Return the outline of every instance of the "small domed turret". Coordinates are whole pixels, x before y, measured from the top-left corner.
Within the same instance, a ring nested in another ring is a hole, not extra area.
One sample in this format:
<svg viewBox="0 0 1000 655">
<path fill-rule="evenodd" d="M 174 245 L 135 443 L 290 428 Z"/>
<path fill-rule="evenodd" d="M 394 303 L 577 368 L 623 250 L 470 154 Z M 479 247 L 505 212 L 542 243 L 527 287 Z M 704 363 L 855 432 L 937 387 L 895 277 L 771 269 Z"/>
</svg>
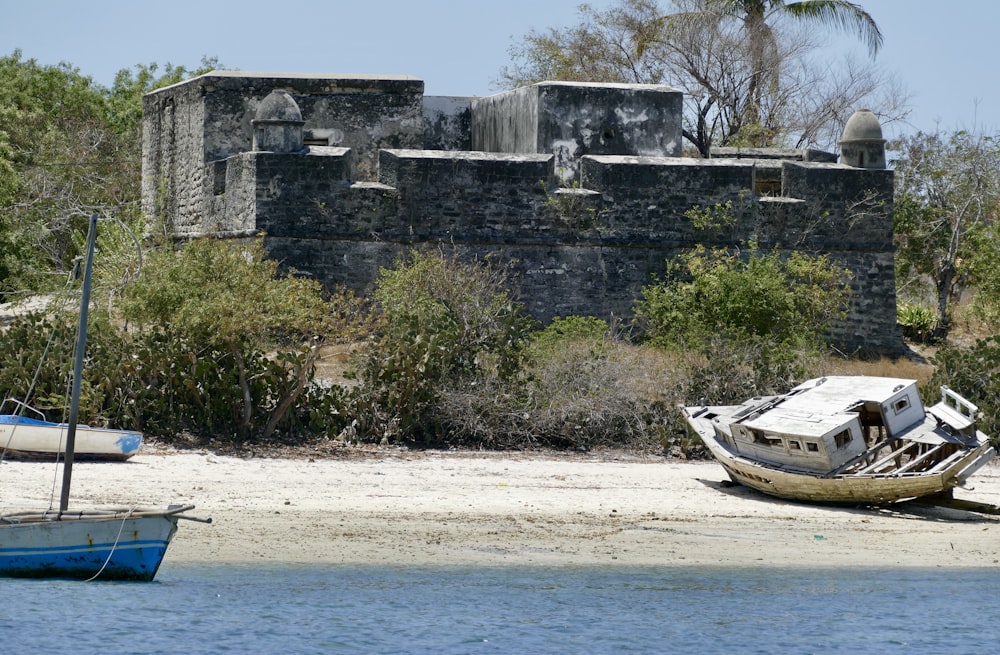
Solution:
<svg viewBox="0 0 1000 655">
<path fill-rule="evenodd" d="M 874 113 L 867 109 L 861 109 L 854 112 L 847 122 L 839 144 L 841 148 L 840 163 L 858 168 L 873 169 L 886 169 L 885 143 L 880 124 Z"/>
<path fill-rule="evenodd" d="M 257 109 L 256 116 L 252 122 L 253 128 L 253 150 L 281 153 L 300 152 L 304 147 L 303 134 L 304 121 L 297 103 L 286 91 L 276 90 L 266 96 Z"/>
</svg>

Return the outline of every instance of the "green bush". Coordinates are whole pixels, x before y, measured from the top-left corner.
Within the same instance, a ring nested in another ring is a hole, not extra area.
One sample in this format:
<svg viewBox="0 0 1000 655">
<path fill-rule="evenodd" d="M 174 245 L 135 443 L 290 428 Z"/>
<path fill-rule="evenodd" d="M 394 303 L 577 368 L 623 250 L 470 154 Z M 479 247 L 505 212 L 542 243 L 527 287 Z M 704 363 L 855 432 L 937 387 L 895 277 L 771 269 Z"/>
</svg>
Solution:
<svg viewBox="0 0 1000 655">
<path fill-rule="evenodd" d="M 191 243 L 178 253 L 171 250 L 150 253 L 140 279 L 126 288 L 118 306 L 128 321 L 127 328 L 117 316 L 111 316 L 103 299 L 91 310 L 80 419 L 93 424 L 139 429 L 168 442 L 184 432 L 238 446 L 250 440 L 296 442 L 313 436 L 339 433 L 347 423 L 348 392 L 340 387 L 312 383 L 321 345 L 334 340 L 352 340 L 365 330 L 365 306 L 348 293 L 325 298 L 315 283 L 277 274 L 277 264 L 264 259 L 260 242 L 246 246 L 212 240 Z M 64 417 L 75 332 L 75 313 L 52 310 L 50 319 L 39 315 L 21 317 L 0 334 L 0 392 L 29 400 L 57 420 Z"/>
<path fill-rule="evenodd" d="M 932 377 L 922 389 L 925 400 L 936 402 L 939 397 L 939 386 L 946 385 L 979 407 L 983 415 L 978 428 L 988 435 L 995 446 L 1000 446 L 1000 335 L 978 340 L 972 347 L 944 346 L 929 361 L 936 367 Z"/>
<path fill-rule="evenodd" d="M 692 348 L 702 351 L 720 335 L 736 339 L 765 338 L 779 345 L 819 344 L 830 320 L 845 315 L 849 293 L 850 272 L 836 266 L 826 257 L 794 252 L 784 259 L 776 253 L 764 253 L 752 242 L 743 253 L 722 249 L 708 250 L 700 246 L 668 263 L 669 280 L 645 287 L 636 309 L 637 322 L 643 327 L 648 341 L 661 347 L 685 350 Z"/>
<path fill-rule="evenodd" d="M 917 343 L 928 343 L 934 340 L 935 330 L 937 326 L 937 311 L 926 304 L 902 301 L 899 305 L 897 312 L 897 320 L 901 327 L 904 338 Z"/>
<path fill-rule="evenodd" d="M 469 263 L 441 252 L 412 252 L 407 259 L 398 261 L 394 268 L 380 271 L 374 296 L 382 313 L 379 334 L 368 348 L 359 367 L 361 384 L 357 392 L 356 418 L 360 437 L 377 441 L 405 441 L 425 444 L 436 443 L 444 436 L 436 406 L 443 385 L 462 384 L 486 373 L 506 382 L 516 372 L 524 340 L 531 323 L 508 289 L 507 269 L 490 259 Z"/>
<path fill-rule="evenodd" d="M 365 308 L 352 295 L 342 293 L 326 299 L 317 282 L 279 273 L 277 262 L 265 258 L 261 240 L 247 245 L 204 238 L 190 243 L 178 251 L 163 249 L 151 254 L 139 280 L 126 288 L 121 300 L 121 312 L 135 327 L 132 346 L 140 355 L 128 368 L 137 394 L 136 418 L 146 430 L 165 437 L 184 430 L 241 444 L 249 440 L 269 440 L 279 431 L 285 440 L 342 428 L 344 417 L 339 408 L 347 402 L 343 390 L 311 384 L 321 346 L 328 340 L 354 338 L 363 331 Z M 329 417 L 324 421 L 311 406 L 330 407 Z"/>
<path fill-rule="evenodd" d="M 823 337 L 830 319 L 844 316 L 850 292 L 850 274 L 824 257 L 792 252 L 786 259 L 773 252 L 763 253 L 751 242 L 744 253 L 698 247 L 669 263 L 670 280 L 645 287 L 636 309 L 637 321 L 648 343 L 678 354 L 682 364 L 683 403 L 725 404 L 740 402 L 755 395 L 783 392 L 813 369 L 823 349 Z"/>
<path fill-rule="evenodd" d="M 74 351 L 77 335 L 77 315 L 70 312 L 60 312 L 53 309 L 48 315 L 36 313 L 19 316 L 0 333 L 0 391 L 4 398 L 11 397 L 27 402 L 44 413 L 48 420 L 63 421 L 68 417 Z M 81 387 L 80 421 L 94 425 L 105 425 L 112 421 L 111 408 L 113 395 L 118 393 L 117 358 L 122 356 L 122 349 L 117 329 L 112 326 L 105 313 L 95 308 L 90 315 L 88 354 Z M 100 352 L 103 356 L 95 356 L 95 351 Z M 126 428 L 135 427 L 127 423 Z"/>
<path fill-rule="evenodd" d="M 608 341 L 614 338 L 606 321 L 593 317 L 571 316 L 567 317 L 555 317 L 551 323 L 543 328 L 532 333 L 527 343 L 526 356 L 531 359 L 542 359 L 558 357 L 560 350 L 568 344 L 577 344 L 591 351 L 594 358 L 602 356 Z"/>
<path fill-rule="evenodd" d="M 183 433 L 216 440 L 221 444 L 242 444 L 241 431 L 246 428 L 250 440 L 260 440 L 273 421 L 267 439 L 295 443 L 311 437 L 338 433 L 347 423 L 348 392 L 341 387 L 312 384 L 314 353 L 307 344 L 271 352 L 247 349 L 240 353 L 248 382 L 245 386 L 254 409 L 249 426 L 244 423 L 245 392 L 231 350 L 207 344 L 172 329 L 128 333 L 115 325 L 101 308 L 92 308 L 81 394 L 80 421 L 88 424 L 140 430 L 165 442 L 173 442 Z M 49 420 L 64 421 L 68 415 L 69 389 L 76 332 L 76 315 L 58 312 L 49 318 L 34 314 L 18 318 L 0 334 L 0 393 L 26 401 L 44 412 Z M 292 399 L 288 408 L 280 406 Z"/>
</svg>

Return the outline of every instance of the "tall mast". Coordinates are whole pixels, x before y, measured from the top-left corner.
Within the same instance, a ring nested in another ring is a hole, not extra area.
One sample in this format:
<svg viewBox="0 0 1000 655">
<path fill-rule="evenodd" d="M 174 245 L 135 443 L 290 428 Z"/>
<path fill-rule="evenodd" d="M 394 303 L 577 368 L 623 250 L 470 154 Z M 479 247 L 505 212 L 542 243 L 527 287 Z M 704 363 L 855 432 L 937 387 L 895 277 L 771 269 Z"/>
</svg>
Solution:
<svg viewBox="0 0 1000 655">
<path fill-rule="evenodd" d="M 70 411 L 66 442 L 64 467 L 59 512 L 67 512 L 74 458 L 76 433 L 79 414 L 82 375 L 87 334 L 90 290 L 91 292 L 92 262 L 96 242 L 97 214 L 91 214 L 86 249 L 86 254 L 79 320 L 78 337 L 76 346 Z"/>
</svg>

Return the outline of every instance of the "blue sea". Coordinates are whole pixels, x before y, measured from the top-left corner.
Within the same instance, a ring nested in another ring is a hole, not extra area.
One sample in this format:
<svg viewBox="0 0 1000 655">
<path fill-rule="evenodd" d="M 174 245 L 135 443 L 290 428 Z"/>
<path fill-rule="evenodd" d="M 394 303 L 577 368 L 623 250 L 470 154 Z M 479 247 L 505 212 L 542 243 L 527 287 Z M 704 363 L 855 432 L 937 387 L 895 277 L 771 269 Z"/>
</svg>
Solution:
<svg viewBox="0 0 1000 655">
<path fill-rule="evenodd" d="M 373 567 L 314 565 L 172 565 L 166 562 L 154 583 L 88 583 L 67 581 L 1 580 L 0 629 L 4 653 L 436 653 L 728 653 L 899 653 L 986 654 L 1000 650 L 1000 614 L 994 594 L 1000 586 L 1000 569 L 750 569 L 690 567 L 559 568 Z"/>
</svg>

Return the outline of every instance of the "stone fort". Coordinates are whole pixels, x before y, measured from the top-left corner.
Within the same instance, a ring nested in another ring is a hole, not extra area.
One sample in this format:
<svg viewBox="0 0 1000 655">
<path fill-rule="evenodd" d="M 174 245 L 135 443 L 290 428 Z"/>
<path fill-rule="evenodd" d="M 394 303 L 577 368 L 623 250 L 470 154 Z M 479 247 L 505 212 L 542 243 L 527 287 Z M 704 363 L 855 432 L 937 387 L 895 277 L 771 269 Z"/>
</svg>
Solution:
<svg viewBox="0 0 1000 655">
<path fill-rule="evenodd" d="M 896 355 L 904 349 L 896 318 L 892 214 L 893 174 L 887 167 L 881 128 L 871 111 L 858 110 L 846 124 L 839 155 L 815 150 L 716 149 L 711 159 L 684 157 L 681 151 L 682 92 L 668 86 L 545 82 L 486 97 L 425 97 L 423 81 L 409 76 L 304 75 L 214 71 L 144 96 L 142 208 L 150 221 L 177 239 L 211 236 L 240 239 L 261 235 L 269 256 L 331 288 L 341 284 L 363 293 L 371 289 L 379 271 L 415 248 L 446 247 L 469 259 L 491 255 L 512 263 L 525 309 L 540 320 L 569 315 L 629 318 L 642 287 L 666 271 L 666 260 L 696 245 L 739 246 L 754 238 L 762 247 L 824 253 L 854 273 L 849 318 L 831 327 L 830 343 L 846 351 Z M 730 206 L 736 222 L 706 227 L 690 218 L 690 209 Z"/>
</svg>

